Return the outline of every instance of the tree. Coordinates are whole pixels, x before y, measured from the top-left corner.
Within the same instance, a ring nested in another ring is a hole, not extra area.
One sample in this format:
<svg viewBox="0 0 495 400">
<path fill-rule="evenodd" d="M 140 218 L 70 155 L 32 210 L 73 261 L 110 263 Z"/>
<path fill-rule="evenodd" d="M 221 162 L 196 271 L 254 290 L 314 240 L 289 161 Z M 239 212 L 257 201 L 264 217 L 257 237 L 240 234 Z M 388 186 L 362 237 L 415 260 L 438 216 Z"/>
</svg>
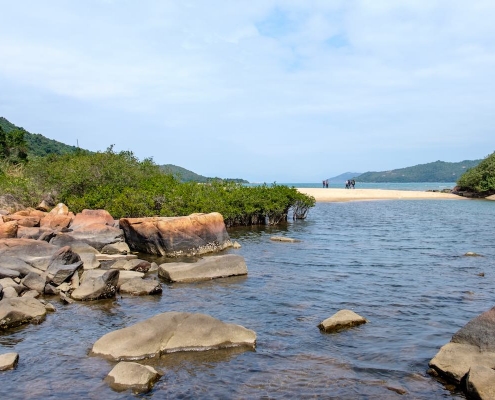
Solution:
<svg viewBox="0 0 495 400">
<path fill-rule="evenodd" d="M 7 134 L 0 126 L 0 159 L 6 160 L 8 162 L 14 164 L 18 164 L 23 163 L 27 161 L 27 144 L 25 138 L 25 130 L 17 128 Z"/>
</svg>

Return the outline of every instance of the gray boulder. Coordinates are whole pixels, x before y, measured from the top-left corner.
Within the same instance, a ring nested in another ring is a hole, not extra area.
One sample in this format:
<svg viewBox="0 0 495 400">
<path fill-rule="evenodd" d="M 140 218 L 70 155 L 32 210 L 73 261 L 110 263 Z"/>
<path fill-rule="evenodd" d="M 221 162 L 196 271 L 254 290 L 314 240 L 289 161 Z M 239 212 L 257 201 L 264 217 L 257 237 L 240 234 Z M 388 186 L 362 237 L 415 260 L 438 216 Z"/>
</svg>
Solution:
<svg viewBox="0 0 495 400">
<path fill-rule="evenodd" d="M 159 356 L 164 353 L 180 351 L 197 351 L 240 346 L 254 349 L 256 341 L 256 333 L 239 325 L 225 323 L 208 315 L 176 312 L 166 312 L 153 317 L 123 329 L 108 333 L 96 341 L 92 349 L 92 353 L 116 360 L 135 360 Z"/>
<path fill-rule="evenodd" d="M 106 245 L 102 248 L 101 253 L 104 254 L 126 254 L 130 253 L 130 249 L 126 242 L 118 242 Z"/>
<path fill-rule="evenodd" d="M 129 280 L 135 278 L 144 278 L 144 273 L 134 271 L 130 271 L 120 270 L 117 286 L 119 288 L 125 283 Z M 109 270 L 102 270 L 97 269 L 95 270 L 89 270 L 84 272 L 81 277 L 81 284 L 87 279 L 94 279 L 101 276 L 105 274 Z"/>
<path fill-rule="evenodd" d="M 131 388 L 133 391 L 142 393 L 150 391 L 156 381 L 160 379 L 160 375 L 152 366 L 143 365 L 133 362 L 119 362 L 110 372 L 105 379 L 111 388 L 118 391 L 123 391 Z"/>
<path fill-rule="evenodd" d="M 328 333 L 337 331 L 366 323 L 367 321 L 366 319 L 352 311 L 344 309 L 339 311 L 330 317 L 321 322 L 318 326 L 320 330 Z"/>
<path fill-rule="evenodd" d="M 0 259 L 1 261 L 4 257 L 15 258 L 23 261 L 31 266 L 36 268 L 42 271 L 46 271 L 54 254 L 59 250 L 59 247 L 50 244 L 44 241 L 29 239 L 22 239 L 15 238 L 11 239 L 0 239 Z"/>
<path fill-rule="evenodd" d="M 18 353 L 12 352 L 10 353 L 5 353 L 0 355 L 0 371 L 11 370 L 9 369 L 14 369 L 16 368 L 18 363 L 19 357 Z"/>
<path fill-rule="evenodd" d="M 132 278 L 120 286 L 120 293 L 128 294 L 137 296 L 158 294 L 162 293 L 162 288 L 159 282 L 152 280 L 145 280 L 141 278 Z"/>
<path fill-rule="evenodd" d="M 45 307 L 38 299 L 27 297 L 21 297 L 19 298 L 12 298 L 8 299 L 4 298 L 0 303 L 0 329 L 2 330 L 22 325 L 28 323 L 39 323 L 44 320 L 46 313 Z"/>
<path fill-rule="evenodd" d="M 451 341 L 455 343 L 470 344 L 478 347 L 483 352 L 487 351 L 490 352 L 495 352 L 495 306 L 493 308 L 485 312 L 468 322 L 467 324 L 454 334 Z"/>
<path fill-rule="evenodd" d="M 2 291 L 2 298 L 5 299 L 15 298 L 19 297 L 19 295 L 17 291 L 16 291 L 14 287 L 4 287 Z"/>
<path fill-rule="evenodd" d="M 83 264 L 78 254 L 73 252 L 69 245 L 59 249 L 52 257 L 48 267 L 44 275 L 46 278 L 46 282 L 51 283 L 57 286 L 70 279 L 77 270 L 82 269 Z"/>
<path fill-rule="evenodd" d="M 20 276 L 25 276 L 32 272 L 41 273 L 41 270 L 33 267 L 21 259 L 16 257 L 6 256 L 0 256 L 0 266 L 6 268 L 20 272 Z"/>
<path fill-rule="evenodd" d="M 129 260 L 117 260 L 113 265 L 112 263 L 112 268 L 116 269 L 120 269 L 129 271 L 146 272 L 150 269 L 151 265 L 151 263 L 147 261 L 139 259 L 133 259 Z"/>
<path fill-rule="evenodd" d="M 115 297 L 117 290 L 117 286 L 119 278 L 119 270 L 108 270 L 101 276 L 93 278 L 86 278 L 81 284 L 81 285 L 72 292 L 71 297 L 76 300 L 82 301 L 86 301 L 110 298 Z"/>
<path fill-rule="evenodd" d="M 31 272 L 22 280 L 22 284 L 28 288 L 43 293 L 46 284 L 46 280 L 38 274 L 33 272 Z"/>
<path fill-rule="evenodd" d="M 158 271 L 159 276 L 164 279 L 171 282 L 188 282 L 234 276 L 239 275 L 245 275 L 248 273 L 245 261 L 242 256 L 231 254 L 226 255 L 214 256 L 205 257 L 193 263 L 186 263 L 182 262 L 174 263 L 165 263 L 160 265 Z"/>
<path fill-rule="evenodd" d="M 15 270 L 3 267 L 0 267 L 0 278 L 18 278 L 21 276 L 20 272 Z"/>
</svg>

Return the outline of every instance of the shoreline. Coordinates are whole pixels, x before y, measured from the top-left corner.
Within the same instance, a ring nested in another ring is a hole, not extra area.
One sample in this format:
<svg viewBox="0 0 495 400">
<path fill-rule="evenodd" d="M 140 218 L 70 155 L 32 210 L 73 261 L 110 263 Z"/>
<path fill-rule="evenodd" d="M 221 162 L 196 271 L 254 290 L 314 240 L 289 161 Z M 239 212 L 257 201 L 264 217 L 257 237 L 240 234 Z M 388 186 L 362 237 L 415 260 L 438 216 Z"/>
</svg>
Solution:
<svg viewBox="0 0 495 400">
<path fill-rule="evenodd" d="M 316 202 L 336 202 L 359 201 L 384 200 L 426 200 L 430 199 L 435 200 L 466 200 L 467 198 L 450 193 L 398 190 L 374 189 L 348 189 L 326 188 L 296 188 L 301 193 L 315 197 Z"/>
</svg>

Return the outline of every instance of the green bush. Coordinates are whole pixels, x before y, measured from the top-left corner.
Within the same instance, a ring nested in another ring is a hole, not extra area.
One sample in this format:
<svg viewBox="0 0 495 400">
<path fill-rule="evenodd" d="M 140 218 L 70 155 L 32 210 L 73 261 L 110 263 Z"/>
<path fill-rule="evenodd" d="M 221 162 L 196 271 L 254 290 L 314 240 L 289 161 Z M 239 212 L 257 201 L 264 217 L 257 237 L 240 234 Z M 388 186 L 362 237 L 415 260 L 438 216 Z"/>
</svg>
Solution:
<svg viewBox="0 0 495 400">
<path fill-rule="evenodd" d="M 495 191 L 495 152 L 481 161 L 476 167 L 470 169 L 460 177 L 457 183 L 461 190 L 469 191 L 484 194 L 489 194 Z"/>
<path fill-rule="evenodd" d="M 80 150 L 71 154 L 57 155 L 36 158 L 23 165 L 4 169 L 4 174 L 0 176 L 0 190 L 5 193 L 10 193 L 25 205 L 36 206 L 44 195 L 50 194 L 57 202 L 64 202 L 73 212 L 79 212 L 84 209 L 106 209 L 113 217 L 170 216 L 188 215 L 195 212 L 206 213 L 217 211 L 222 214 L 227 226 L 267 224 L 277 224 L 286 220 L 290 209 L 294 208 L 299 218 L 304 218 L 308 209 L 314 206 L 315 198 L 300 193 L 294 188 L 276 184 L 247 187 L 235 182 L 215 181 L 203 184 L 192 182 L 182 183 L 172 175 L 166 173 L 150 159 L 140 161 L 129 151 L 115 153 L 111 147 L 104 152 L 92 153 Z"/>
</svg>

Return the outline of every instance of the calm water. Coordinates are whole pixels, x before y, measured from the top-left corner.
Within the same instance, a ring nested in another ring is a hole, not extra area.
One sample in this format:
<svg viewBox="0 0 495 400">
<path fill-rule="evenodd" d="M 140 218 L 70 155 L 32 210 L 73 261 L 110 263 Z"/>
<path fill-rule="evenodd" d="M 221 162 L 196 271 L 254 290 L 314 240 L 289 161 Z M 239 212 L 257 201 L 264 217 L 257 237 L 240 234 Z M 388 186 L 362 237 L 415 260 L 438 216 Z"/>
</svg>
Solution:
<svg viewBox="0 0 495 400">
<path fill-rule="evenodd" d="M 486 201 L 417 201 L 318 203 L 306 221 L 292 222 L 282 228 L 230 230 L 231 237 L 242 243 L 242 248 L 231 252 L 245 256 L 249 271 L 248 277 L 224 279 L 202 283 L 165 285 L 163 296 L 142 298 L 123 297 L 116 300 L 64 306 L 54 300 L 57 310 L 44 323 L 0 335 L 0 352 L 17 351 L 21 355 L 17 370 L 0 373 L 0 397 L 12 399 L 65 398 L 116 399 L 136 397 L 131 393 L 117 394 L 101 382 L 114 363 L 86 355 L 92 345 L 101 335 L 165 311 L 204 312 L 225 321 L 240 324 L 256 331 L 258 336 L 256 352 L 225 351 L 168 355 L 152 364 L 165 374 L 151 393 L 137 397 L 160 399 L 167 398 L 283 399 L 288 398 L 383 399 L 440 399 L 463 398 L 461 394 L 448 391 L 444 386 L 425 374 L 428 362 L 453 333 L 473 317 L 495 305 L 495 223 L 495 203 Z M 336 334 L 320 334 L 317 324 L 343 307 L 351 309 L 370 320 L 368 324 Z M 269 237 L 276 234 L 299 238 L 301 243 L 270 242 Z M 469 250 L 485 256 L 476 258 L 461 256 Z M 403 389 L 408 393 L 402 396 L 390 389 Z"/>
<path fill-rule="evenodd" d="M 419 191 L 434 190 L 451 189 L 457 186 L 455 182 L 447 183 L 449 182 L 425 182 L 403 183 L 366 183 L 356 182 L 355 188 L 364 189 L 374 189 L 397 190 L 406 190 Z M 284 183 L 285 185 L 292 186 L 299 188 L 321 188 L 323 183 L 319 182 L 317 183 Z M 345 188 L 345 183 L 339 182 L 335 182 L 329 181 L 329 188 Z"/>
</svg>

